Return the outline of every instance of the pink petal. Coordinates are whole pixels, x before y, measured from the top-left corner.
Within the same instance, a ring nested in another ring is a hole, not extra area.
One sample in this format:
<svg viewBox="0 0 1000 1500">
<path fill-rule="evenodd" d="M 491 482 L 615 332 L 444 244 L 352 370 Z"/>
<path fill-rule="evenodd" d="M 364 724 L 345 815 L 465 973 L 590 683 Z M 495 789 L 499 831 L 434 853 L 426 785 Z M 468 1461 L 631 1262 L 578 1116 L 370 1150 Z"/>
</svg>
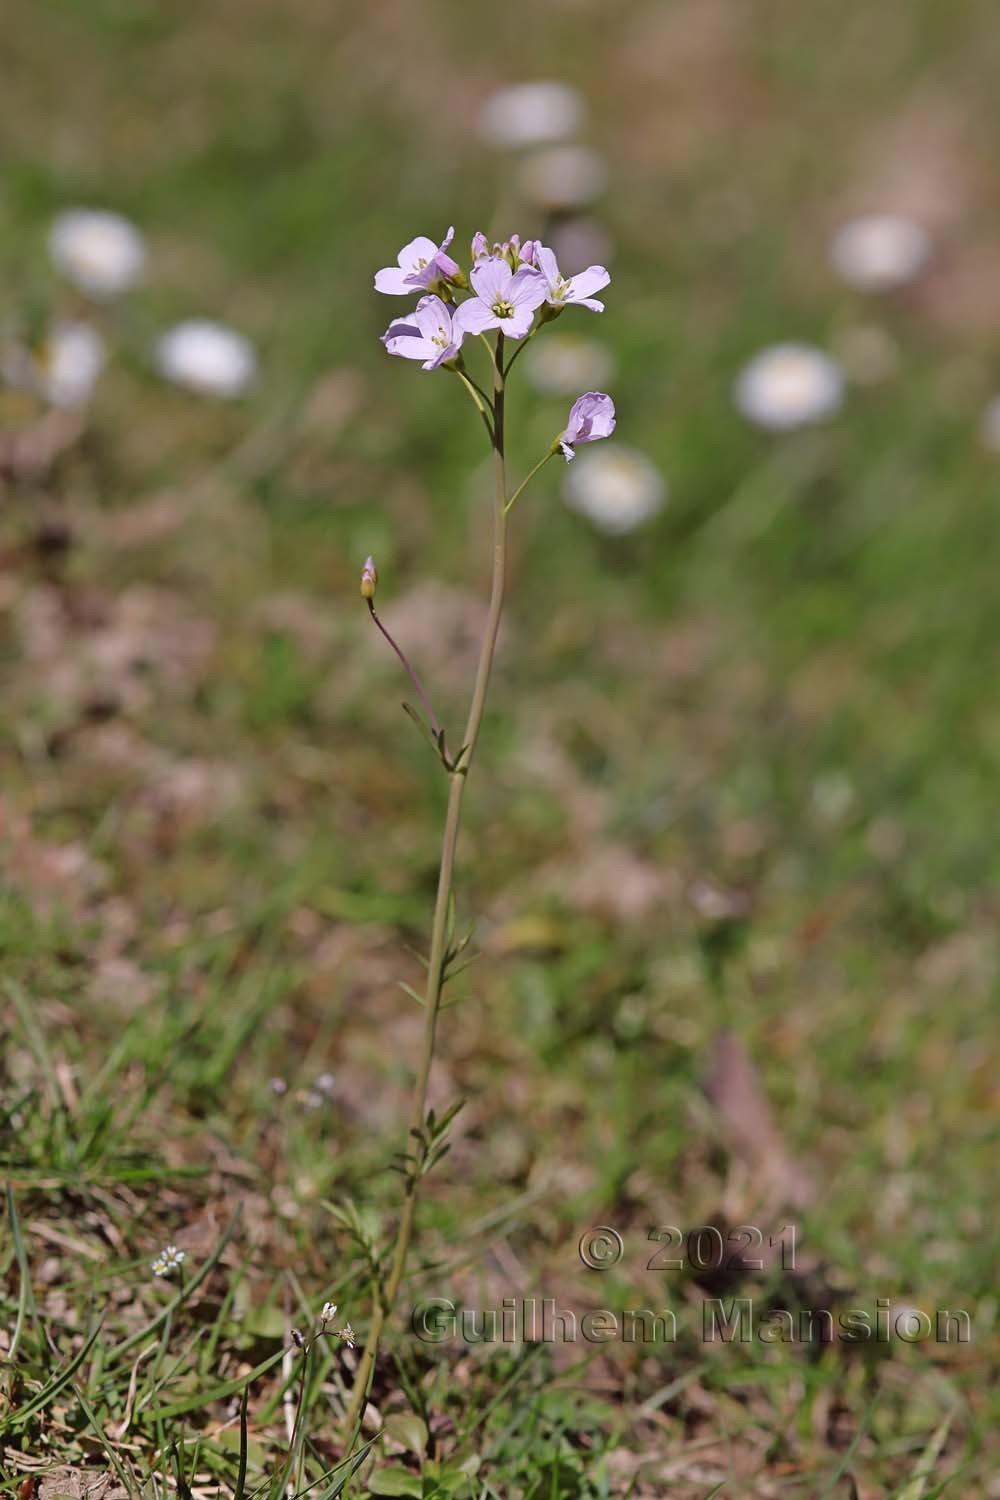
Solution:
<svg viewBox="0 0 1000 1500">
<path fill-rule="evenodd" d="M 492 310 L 486 303 L 475 298 L 469 298 L 460 305 L 455 313 L 453 327 L 456 332 L 460 331 L 474 335 L 484 332 L 500 325 Z"/>
<path fill-rule="evenodd" d="M 388 352 L 392 355 L 400 356 L 405 358 L 424 361 L 429 358 L 436 358 L 440 351 L 437 346 L 428 340 L 417 337 L 391 337 L 385 336 L 383 341 Z"/>
<path fill-rule="evenodd" d="M 506 295 L 511 282 L 514 278 L 510 267 L 506 260 L 490 258 L 477 263 L 470 272 L 471 283 L 477 297 L 490 305 L 502 295 Z"/>
<path fill-rule="evenodd" d="M 524 267 L 513 276 L 507 292 L 507 299 L 519 308 L 535 309 L 547 298 L 549 289 L 545 277 L 533 269 Z"/>
<path fill-rule="evenodd" d="M 413 291 L 413 286 L 407 282 L 407 272 L 394 266 L 377 271 L 374 282 L 375 289 L 380 292 L 393 295 L 410 295 Z"/>
<path fill-rule="evenodd" d="M 605 304 L 597 299 L 592 298 L 574 299 L 574 305 L 578 306 L 585 307 L 596 312 L 603 312 L 605 309 Z"/>
<path fill-rule="evenodd" d="M 412 317 L 424 338 L 430 339 L 441 329 L 450 336 L 452 318 L 449 310 L 439 297 L 428 296 L 421 299 Z"/>
<path fill-rule="evenodd" d="M 538 265 L 550 287 L 554 288 L 558 281 L 560 275 L 555 253 L 549 248 L 538 244 L 536 257 Z"/>
<path fill-rule="evenodd" d="M 534 314 L 534 306 L 515 305 L 515 309 L 512 316 L 498 321 L 497 326 L 501 328 L 509 338 L 521 338 L 528 332 L 532 325 Z"/>
<path fill-rule="evenodd" d="M 399 266 L 408 272 L 412 272 L 417 266 L 420 260 L 430 262 L 439 249 L 435 243 L 425 236 L 419 236 L 410 242 L 399 252 L 398 261 Z"/>
<path fill-rule="evenodd" d="M 603 266 L 591 266 L 570 279 L 566 296 L 566 300 L 581 301 L 610 284 L 611 276 Z"/>
</svg>

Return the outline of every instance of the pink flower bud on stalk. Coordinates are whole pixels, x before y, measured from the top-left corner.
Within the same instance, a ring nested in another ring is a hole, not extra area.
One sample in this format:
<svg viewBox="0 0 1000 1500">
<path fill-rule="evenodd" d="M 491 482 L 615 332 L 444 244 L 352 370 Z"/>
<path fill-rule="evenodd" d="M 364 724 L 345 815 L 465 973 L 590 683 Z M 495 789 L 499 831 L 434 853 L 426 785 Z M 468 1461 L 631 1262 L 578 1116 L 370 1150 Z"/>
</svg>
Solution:
<svg viewBox="0 0 1000 1500">
<path fill-rule="evenodd" d="M 378 577 L 373 558 L 370 554 L 365 562 L 361 577 L 360 590 L 363 598 L 370 601 L 374 598 L 376 592 Z"/>
</svg>

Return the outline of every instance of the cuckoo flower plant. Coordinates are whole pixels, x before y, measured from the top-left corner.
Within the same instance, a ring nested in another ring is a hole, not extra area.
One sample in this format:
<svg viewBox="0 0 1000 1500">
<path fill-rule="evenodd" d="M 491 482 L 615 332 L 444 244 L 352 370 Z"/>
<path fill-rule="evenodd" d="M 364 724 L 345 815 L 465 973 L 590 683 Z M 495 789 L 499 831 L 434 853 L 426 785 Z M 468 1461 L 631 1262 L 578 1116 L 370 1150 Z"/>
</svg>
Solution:
<svg viewBox="0 0 1000 1500">
<path fill-rule="evenodd" d="M 415 668 L 374 607 L 379 577 L 372 557 L 365 560 L 360 588 L 371 618 L 413 684 L 421 708 L 403 705 L 435 751 L 448 782 L 437 888 L 422 996 L 403 986 L 424 1008 L 423 1039 L 415 1073 L 408 1125 L 408 1149 L 401 1158 L 404 1187 L 394 1239 L 388 1251 L 373 1245 L 355 1210 L 338 1215 L 369 1269 L 374 1297 L 368 1330 L 345 1419 L 345 1442 L 349 1454 L 357 1442 L 384 1329 L 397 1304 L 413 1235 L 421 1181 L 445 1152 L 447 1130 L 458 1105 L 438 1116 L 427 1108 L 428 1086 L 444 989 L 457 970 L 470 938 L 455 937 L 453 879 L 463 800 L 481 729 L 506 588 L 508 513 L 536 474 L 558 451 L 572 459 L 574 446 L 612 435 L 616 423 L 610 396 L 588 391 L 574 403 L 566 425 L 515 489 L 508 486 L 505 402 L 512 369 L 521 349 L 552 320 L 553 308 L 574 300 L 599 312 L 604 307 L 590 296 L 611 280 L 603 268 L 593 267 L 568 281 L 561 276 L 551 251 L 515 234 L 493 245 L 478 231 L 471 242 L 472 265 L 467 275 L 446 252 L 454 234 L 451 229 L 440 247 L 425 239 L 412 240 L 399 254 L 397 267 L 384 268 L 375 278 L 376 289 L 393 296 L 409 291 L 419 297 L 414 310 L 393 321 L 382 338 L 387 352 L 454 376 L 473 403 L 488 436 L 494 469 L 492 568 L 489 606 L 462 736 L 450 743 Z M 468 350 L 478 354 L 485 344 L 489 362 L 479 375 L 464 362 Z M 507 340 L 521 340 L 513 353 L 507 353 Z"/>
</svg>

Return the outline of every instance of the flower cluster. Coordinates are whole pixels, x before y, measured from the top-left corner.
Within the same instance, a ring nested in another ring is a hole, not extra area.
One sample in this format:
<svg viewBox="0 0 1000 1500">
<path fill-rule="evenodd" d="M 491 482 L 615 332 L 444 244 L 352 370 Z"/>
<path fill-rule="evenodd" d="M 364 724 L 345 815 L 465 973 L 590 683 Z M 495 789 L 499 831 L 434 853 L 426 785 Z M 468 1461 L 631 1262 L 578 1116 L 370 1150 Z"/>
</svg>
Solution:
<svg viewBox="0 0 1000 1500">
<path fill-rule="evenodd" d="M 179 1269 L 185 1258 L 185 1252 L 173 1244 L 169 1244 L 160 1252 L 151 1264 L 151 1268 L 155 1276 L 159 1278 L 168 1276 L 172 1270 Z"/>
<path fill-rule="evenodd" d="M 610 275 L 604 266 L 594 265 L 573 276 L 563 275 L 553 250 L 536 240 L 522 240 L 516 233 L 503 242 L 491 242 L 478 230 L 470 245 L 471 267 L 467 275 L 447 252 L 455 236 L 452 226 L 439 245 L 425 236 L 412 240 L 398 253 L 396 266 L 380 269 L 374 279 L 375 290 L 392 296 L 422 293 L 413 312 L 392 321 L 381 340 L 391 355 L 419 361 L 425 370 L 444 368 L 465 375 L 462 346 L 466 337 L 496 332 L 511 340 L 529 339 L 573 304 L 601 313 L 605 305 L 593 295 L 610 284 Z M 616 426 L 612 398 L 601 392 L 587 392 L 573 404 L 566 429 L 557 436 L 551 451 L 561 451 L 568 461 L 574 457 L 574 445 L 610 436 Z"/>
<path fill-rule="evenodd" d="M 354 1350 L 356 1343 L 356 1336 L 350 1323 L 345 1324 L 343 1328 L 336 1330 L 329 1326 L 336 1318 L 338 1308 L 337 1304 L 328 1301 L 323 1304 L 313 1333 L 307 1336 L 294 1327 L 289 1330 L 293 1344 L 302 1351 L 308 1351 L 317 1339 L 326 1336 L 337 1337 L 347 1348 Z"/>
</svg>

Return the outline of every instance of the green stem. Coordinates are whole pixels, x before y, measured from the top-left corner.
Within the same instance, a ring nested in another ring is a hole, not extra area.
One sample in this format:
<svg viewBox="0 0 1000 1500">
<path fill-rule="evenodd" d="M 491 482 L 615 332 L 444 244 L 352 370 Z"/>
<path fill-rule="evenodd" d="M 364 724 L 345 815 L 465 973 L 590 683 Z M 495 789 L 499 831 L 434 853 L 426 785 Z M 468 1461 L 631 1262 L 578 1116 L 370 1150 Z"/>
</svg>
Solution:
<svg viewBox="0 0 1000 1500">
<path fill-rule="evenodd" d="M 376 611 L 372 600 L 368 598 L 367 602 L 370 615 L 381 634 L 391 647 L 410 679 L 428 715 L 432 731 L 444 747 L 443 731 L 418 675 L 403 652 L 382 622 Z"/>
<path fill-rule="evenodd" d="M 494 442 L 494 433 L 490 422 L 485 403 L 488 399 L 477 383 L 463 371 L 456 369 L 456 373 L 469 393 L 480 414 L 492 446 Z"/>
<path fill-rule="evenodd" d="M 505 514 L 510 512 L 517 500 L 534 477 L 555 454 L 555 450 L 550 449 L 538 463 L 530 470 L 528 474 L 505 505 Z"/>
<path fill-rule="evenodd" d="M 449 907 L 465 785 L 481 729 L 503 604 L 507 548 L 503 349 L 504 339 L 501 331 L 497 337 L 494 360 L 493 439 L 495 482 L 491 597 L 465 732 L 458 765 L 452 768 L 443 839 L 425 994 L 425 1022 L 421 1055 L 413 1093 L 409 1123 L 410 1131 L 423 1129 L 444 975 Z M 354 1383 L 344 1423 L 346 1439 L 345 1457 L 349 1457 L 359 1436 L 382 1331 L 393 1310 L 405 1270 L 414 1221 L 419 1178 L 414 1174 L 408 1180 L 387 1281 L 374 1307 L 371 1324 Z"/>
</svg>

